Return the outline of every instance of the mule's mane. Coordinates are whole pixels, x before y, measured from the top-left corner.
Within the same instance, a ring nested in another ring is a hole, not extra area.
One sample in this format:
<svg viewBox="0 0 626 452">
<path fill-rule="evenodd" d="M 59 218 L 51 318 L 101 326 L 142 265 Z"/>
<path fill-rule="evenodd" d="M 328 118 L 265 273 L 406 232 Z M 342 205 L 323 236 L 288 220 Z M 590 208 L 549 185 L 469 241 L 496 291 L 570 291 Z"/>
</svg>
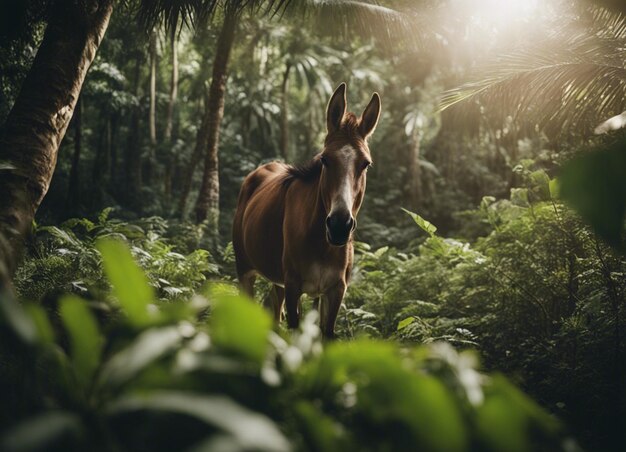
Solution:
<svg viewBox="0 0 626 452">
<path fill-rule="evenodd" d="M 294 180 L 301 180 L 305 182 L 311 182 L 318 178 L 321 172 L 322 167 L 322 163 L 318 155 L 311 160 L 302 164 L 288 166 L 286 176 L 284 180 L 284 185 L 289 185 Z"/>
</svg>

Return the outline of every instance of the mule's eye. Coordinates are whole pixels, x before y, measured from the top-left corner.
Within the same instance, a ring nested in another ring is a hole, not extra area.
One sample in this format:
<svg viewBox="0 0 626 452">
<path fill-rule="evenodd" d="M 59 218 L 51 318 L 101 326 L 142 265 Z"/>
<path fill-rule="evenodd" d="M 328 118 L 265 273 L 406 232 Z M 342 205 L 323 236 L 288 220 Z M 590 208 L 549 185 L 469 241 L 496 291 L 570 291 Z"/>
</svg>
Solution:
<svg viewBox="0 0 626 452">
<path fill-rule="evenodd" d="M 371 167 L 372 162 L 367 161 L 363 163 L 362 170 L 366 170 Z"/>
<path fill-rule="evenodd" d="M 327 167 L 328 165 L 328 161 L 326 157 L 322 156 L 320 159 L 322 164 Z"/>
</svg>

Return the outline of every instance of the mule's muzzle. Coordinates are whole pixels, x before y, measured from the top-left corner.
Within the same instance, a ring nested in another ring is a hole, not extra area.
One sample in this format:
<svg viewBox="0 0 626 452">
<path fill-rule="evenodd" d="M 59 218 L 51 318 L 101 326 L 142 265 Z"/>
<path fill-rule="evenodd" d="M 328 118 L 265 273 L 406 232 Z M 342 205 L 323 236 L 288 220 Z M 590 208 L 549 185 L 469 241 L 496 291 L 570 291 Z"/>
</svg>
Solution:
<svg viewBox="0 0 626 452">
<path fill-rule="evenodd" d="M 329 243 L 334 246 L 344 246 L 348 241 L 352 232 L 356 227 L 356 221 L 349 212 L 345 213 L 341 212 L 337 212 L 328 216 L 326 220 L 326 235 Z"/>
</svg>

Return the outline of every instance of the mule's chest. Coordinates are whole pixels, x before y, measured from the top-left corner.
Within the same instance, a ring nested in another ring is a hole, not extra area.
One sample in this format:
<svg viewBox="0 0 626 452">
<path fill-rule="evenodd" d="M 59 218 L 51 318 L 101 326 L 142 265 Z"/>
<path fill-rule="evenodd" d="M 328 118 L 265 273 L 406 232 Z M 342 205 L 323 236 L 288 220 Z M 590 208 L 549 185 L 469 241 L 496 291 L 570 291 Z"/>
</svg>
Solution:
<svg viewBox="0 0 626 452">
<path fill-rule="evenodd" d="M 321 295 L 341 282 L 345 276 L 345 267 L 330 264 L 318 263 L 314 263 L 307 268 L 305 272 L 301 275 L 302 279 L 302 292 L 311 296 L 316 297 Z"/>
</svg>

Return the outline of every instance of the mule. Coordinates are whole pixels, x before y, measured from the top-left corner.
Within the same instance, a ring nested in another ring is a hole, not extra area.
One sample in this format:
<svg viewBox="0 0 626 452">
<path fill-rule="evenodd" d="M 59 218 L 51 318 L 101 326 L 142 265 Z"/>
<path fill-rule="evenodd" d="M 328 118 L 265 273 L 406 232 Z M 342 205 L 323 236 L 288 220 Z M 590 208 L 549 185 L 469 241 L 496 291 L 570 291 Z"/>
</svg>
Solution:
<svg viewBox="0 0 626 452">
<path fill-rule="evenodd" d="M 336 319 L 349 281 L 354 255 L 353 234 L 357 226 L 356 218 L 364 198 L 367 169 L 373 164 L 367 141 L 378 123 L 381 107 L 380 96 L 375 92 L 360 118 L 347 111 L 346 86 L 343 82 L 334 92 L 327 107 L 327 131 L 323 150 L 304 166 L 293 166 L 278 162 L 272 162 L 259 167 L 246 177 L 240 190 L 233 228 L 233 244 L 236 261 L 236 270 L 242 291 L 253 297 L 253 287 L 256 276 L 261 275 L 273 283 L 271 307 L 276 321 L 280 322 L 284 303 L 288 326 L 296 329 L 299 325 L 302 294 L 312 295 L 319 306 L 321 331 L 325 338 L 333 338 Z"/>
</svg>

